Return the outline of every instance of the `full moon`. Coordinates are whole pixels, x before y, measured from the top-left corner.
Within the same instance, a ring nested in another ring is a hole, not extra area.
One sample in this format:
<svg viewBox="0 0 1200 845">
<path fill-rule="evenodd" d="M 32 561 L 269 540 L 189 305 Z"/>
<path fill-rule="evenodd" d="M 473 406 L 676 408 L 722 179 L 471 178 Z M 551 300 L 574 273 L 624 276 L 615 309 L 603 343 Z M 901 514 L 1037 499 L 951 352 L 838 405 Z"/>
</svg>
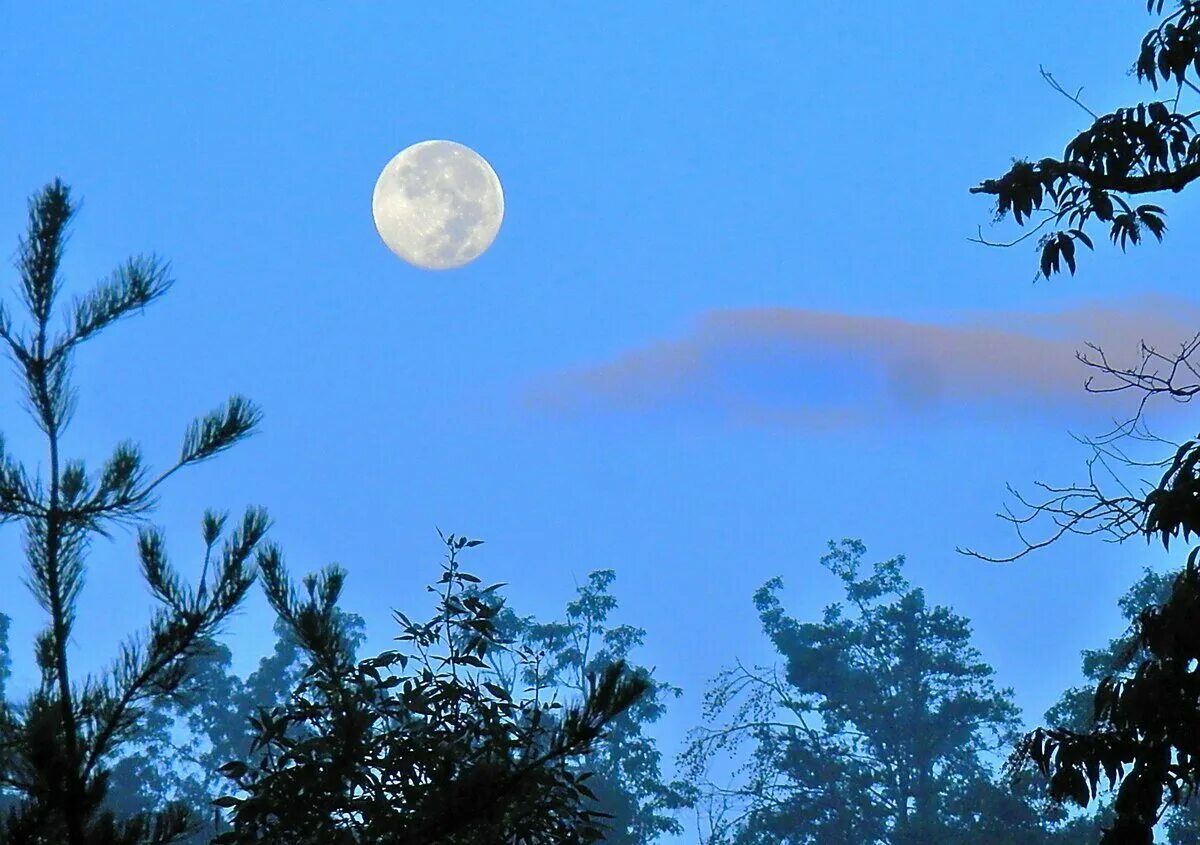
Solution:
<svg viewBox="0 0 1200 845">
<path fill-rule="evenodd" d="M 501 185 L 496 173 L 485 159 L 466 146 L 446 140 L 430 140 L 415 144 L 403 150 L 387 163 L 376 181 L 372 199 L 372 214 L 377 231 L 388 248 L 409 263 L 423 269 L 442 270 L 460 267 L 479 257 L 494 241 L 503 219 L 504 201 Z"/>
</svg>

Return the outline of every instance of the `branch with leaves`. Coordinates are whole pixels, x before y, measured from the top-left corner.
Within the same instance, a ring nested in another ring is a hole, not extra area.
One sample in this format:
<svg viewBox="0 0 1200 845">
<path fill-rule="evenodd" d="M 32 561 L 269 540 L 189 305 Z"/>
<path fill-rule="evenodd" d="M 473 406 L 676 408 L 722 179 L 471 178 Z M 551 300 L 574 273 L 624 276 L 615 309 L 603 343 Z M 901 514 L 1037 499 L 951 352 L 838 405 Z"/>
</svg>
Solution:
<svg viewBox="0 0 1200 845">
<path fill-rule="evenodd" d="M 1165 211 L 1159 204 L 1135 202 L 1135 197 L 1165 192 L 1178 193 L 1200 177 L 1200 137 L 1194 124 L 1200 112 L 1179 109 L 1184 96 L 1200 92 L 1193 78 L 1200 74 L 1200 4 L 1192 0 L 1174 3 L 1175 9 L 1164 15 L 1167 0 L 1148 0 L 1147 10 L 1162 19 L 1144 36 L 1134 68 L 1137 78 L 1158 90 L 1160 84 L 1175 88 L 1171 98 L 1143 103 L 1099 115 L 1084 107 L 1095 121 L 1067 144 L 1061 157 L 1016 161 L 1002 177 L 984 180 L 970 191 L 996 197 L 996 221 L 1011 213 L 1018 226 L 1055 224 L 1060 227 L 1038 239 L 1040 274 L 1047 278 L 1063 269 L 1075 273 L 1077 245 L 1094 248 L 1088 229 L 1096 223 L 1107 228 L 1108 238 L 1123 249 L 1141 242 L 1148 234 L 1161 242 L 1166 230 Z M 1055 89 L 1083 108 L 1077 94 L 1071 95 L 1045 70 L 1041 73 Z"/>
<path fill-rule="evenodd" d="M 596 842 L 602 837 L 602 814 L 588 809 L 588 775 L 569 764 L 587 754 L 611 723 L 647 693 L 647 682 L 618 663 L 587 679 L 583 700 L 569 707 L 518 696 L 490 680 L 488 656 L 508 647 L 495 622 L 503 607 L 495 585 L 480 589 L 480 579 L 461 568 L 458 554 L 480 542 L 450 534 L 441 579 L 427 589 L 438 599 L 431 619 L 420 623 L 397 611 L 402 647 L 355 663 L 348 651 L 338 603 L 346 574 L 335 566 L 304 579 L 302 592 L 293 585 L 278 551 L 268 546 L 258 552 L 263 584 L 272 606 L 310 656 L 311 666 L 288 705 L 261 712 L 252 722 L 257 732 L 251 761 L 233 760 L 223 768 L 237 793 L 219 798 L 216 805 L 231 810 L 232 830 L 215 839 L 221 845 L 307 842 L 360 843 L 385 841 L 413 845 L 441 842 L 468 845 L 518 841 L 535 845 Z"/>
</svg>

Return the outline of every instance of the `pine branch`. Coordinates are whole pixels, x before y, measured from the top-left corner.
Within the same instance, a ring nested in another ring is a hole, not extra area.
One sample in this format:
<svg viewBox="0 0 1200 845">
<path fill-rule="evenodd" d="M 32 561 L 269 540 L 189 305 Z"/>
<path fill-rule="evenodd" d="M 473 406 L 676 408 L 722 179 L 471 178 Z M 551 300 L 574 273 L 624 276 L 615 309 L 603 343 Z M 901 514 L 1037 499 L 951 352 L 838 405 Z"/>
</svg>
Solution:
<svg viewBox="0 0 1200 845">
<path fill-rule="evenodd" d="M 53 361 L 65 356 L 77 345 L 94 336 L 111 324 L 140 310 L 167 292 L 174 282 L 169 276 L 169 265 L 152 256 L 139 256 L 128 260 L 124 266 L 115 271 L 110 281 L 100 284 L 85 296 L 74 301 L 68 334 L 57 341 L 48 356 Z"/>
<path fill-rule="evenodd" d="M 39 517 L 44 513 L 44 509 L 33 486 L 23 466 L 11 458 L 4 449 L 4 436 L 0 435 L 0 523 L 19 518 Z"/>
<path fill-rule="evenodd" d="M 292 583 L 280 549 L 272 545 L 259 551 L 257 562 L 265 594 L 272 608 L 318 667 L 334 680 L 341 678 L 352 666 L 351 653 L 343 619 L 337 608 L 346 573 L 339 566 L 328 566 L 319 573 L 307 575 L 303 580 L 308 596 L 301 601 Z"/>
<path fill-rule="evenodd" d="M 186 432 L 178 466 L 201 462 L 227 449 L 250 434 L 261 420 L 261 411 L 243 396 L 233 396 L 224 407 L 191 424 Z"/>
<path fill-rule="evenodd" d="M 11 318 L 6 307 L 0 304 L 0 339 L 8 346 L 10 355 L 19 366 L 24 369 L 32 355 L 25 342 L 14 333 L 11 322 Z"/>
<path fill-rule="evenodd" d="M 58 274 L 62 253 L 67 237 L 66 228 L 74 214 L 69 190 L 60 180 L 55 180 L 31 200 L 29 207 L 28 235 L 19 240 L 17 265 L 21 278 L 21 290 L 23 301 L 36 322 L 44 328 L 48 320 L 53 303 L 59 291 L 60 282 Z"/>
<path fill-rule="evenodd" d="M 261 418 L 261 412 L 244 397 L 234 396 L 224 407 L 191 424 L 186 432 L 180 459 L 172 466 L 149 481 L 139 449 L 132 443 L 119 444 L 103 469 L 99 483 L 93 495 L 83 504 L 63 508 L 63 519 L 69 523 L 81 525 L 104 536 L 109 536 L 101 524 L 102 519 L 124 521 L 138 518 L 156 506 L 155 490 L 184 466 L 204 461 L 229 448 L 252 433 Z M 0 463 L 0 518 L 3 514 L 4 476 Z"/>
<path fill-rule="evenodd" d="M 127 643 L 117 664 L 112 671 L 112 688 L 97 711 L 96 727 L 85 762 L 84 773 L 89 777 L 114 742 L 136 723 L 139 715 L 137 705 L 144 700 L 173 694 L 186 679 L 188 661 L 198 653 L 245 596 L 256 576 L 249 559 L 265 535 L 270 523 L 262 509 L 251 508 L 244 515 L 242 525 L 231 535 L 225 546 L 215 588 L 207 600 L 200 599 L 195 591 L 185 587 L 166 561 L 161 535 L 155 531 L 143 531 L 139 540 L 144 575 L 152 591 L 167 607 L 156 614 L 149 628 L 144 649 L 138 639 Z"/>
<path fill-rule="evenodd" d="M 33 324 L 24 331 L 15 329 L 9 311 L 0 305 L 0 341 L 21 374 L 29 411 L 47 439 L 48 465 L 44 481 L 7 456 L 0 440 L 0 523 L 20 518 L 24 524 L 29 588 L 51 618 L 33 644 L 42 682 L 18 726 L 9 710 L 0 713 L 0 779 L 9 778 L 8 752 L 18 750 L 28 806 L 0 823 L 0 840 L 19 829 L 43 842 L 168 842 L 177 837 L 180 820 L 169 814 L 126 823 L 99 811 L 106 780 L 98 765 L 144 714 L 140 702 L 174 692 L 188 677 L 190 659 L 245 596 L 256 575 L 251 558 L 269 523 L 261 509 L 251 509 L 222 551 L 214 578 L 208 577 L 213 547 L 224 521 L 205 516 L 206 553 L 199 590 L 190 589 L 167 562 L 160 534 L 147 529 L 138 537 L 142 568 L 151 590 L 164 606 L 153 618 L 145 638 L 127 642 L 105 683 L 86 681 L 78 691 L 71 684 L 67 647 L 85 574 L 84 559 L 92 535 L 106 536 L 109 523 L 140 518 L 155 505 L 155 489 L 182 466 L 211 458 L 249 434 L 260 418 L 258 410 L 241 396 L 189 427 L 178 463 L 151 479 L 138 449 L 130 443 L 119 444 L 96 477 L 89 475 L 83 462 L 60 455 L 61 436 L 74 407 L 70 379 L 74 348 L 158 298 L 171 287 L 167 265 L 153 257 L 131 258 L 107 280 L 71 304 L 63 331 L 52 339 L 48 321 L 61 290 L 60 265 L 73 208 L 67 187 L 55 180 L 30 200 L 28 229 L 18 246 L 19 294 Z"/>
</svg>

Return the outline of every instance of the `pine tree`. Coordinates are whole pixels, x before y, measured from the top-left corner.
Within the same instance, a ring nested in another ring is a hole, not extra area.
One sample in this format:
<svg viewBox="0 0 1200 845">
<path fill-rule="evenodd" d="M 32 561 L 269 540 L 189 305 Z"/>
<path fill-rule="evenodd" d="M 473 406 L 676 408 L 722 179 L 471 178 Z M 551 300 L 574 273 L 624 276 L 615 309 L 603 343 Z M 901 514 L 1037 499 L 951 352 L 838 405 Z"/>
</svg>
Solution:
<svg viewBox="0 0 1200 845">
<path fill-rule="evenodd" d="M 19 522 L 23 528 L 30 590 L 49 621 L 34 643 L 40 683 L 24 702 L 0 709 L 0 781 L 19 800 L 0 825 L 0 842 L 82 845 L 171 842 L 185 832 L 188 818 L 180 809 L 121 819 L 103 806 L 109 764 L 116 750 L 137 733 L 149 705 L 176 692 L 188 678 L 191 661 L 209 645 L 224 619 L 238 606 L 256 577 L 253 556 L 268 527 L 265 511 L 251 507 L 224 541 L 226 517 L 208 511 L 203 518 L 204 566 L 193 588 L 167 560 L 163 534 L 145 523 L 163 483 L 181 469 L 209 459 L 251 434 L 260 417 L 253 404 L 238 396 L 188 427 L 179 456 L 165 471 L 152 474 L 134 443 L 120 443 L 98 473 L 63 455 L 63 440 L 75 402 L 70 377 L 76 350 L 107 328 L 160 298 L 172 285 L 167 265 L 152 256 L 128 259 L 109 279 L 69 304 L 61 329 L 51 319 L 62 294 L 61 259 L 74 209 L 68 187 L 56 180 L 31 198 L 27 233 L 17 249 L 18 293 L 28 323 L 19 328 L 8 309 L 0 306 L 0 341 L 22 381 L 28 408 L 45 441 L 46 455 L 29 466 L 0 449 L 0 522 Z M 159 604 L 143 634 L 130 637 L 107 672 L 79 680 L 68 651 L 84 580 L 88 547 L 96 537 L 109 537 L 116 526 L 138 524 L 137 549 L 144 581 Z"/>
</svg>

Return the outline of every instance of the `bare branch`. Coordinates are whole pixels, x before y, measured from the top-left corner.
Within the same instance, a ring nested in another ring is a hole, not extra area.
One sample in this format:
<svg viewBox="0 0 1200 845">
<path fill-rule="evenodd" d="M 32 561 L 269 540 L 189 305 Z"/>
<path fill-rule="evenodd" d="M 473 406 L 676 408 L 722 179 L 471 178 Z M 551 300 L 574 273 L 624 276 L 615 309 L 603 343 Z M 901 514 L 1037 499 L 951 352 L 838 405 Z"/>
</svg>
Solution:
<svg viewBox="0 0 1200 845">
<path fill-rule="evenodd" d="M 1078 106 L 1095 120 L 1100 120 L 1099 115 L 1093 111 L 1080 100 L 1080 96 L 1084 90 L 1082 86 L 1073 95 L 1066 91 L 1050 72 L 1046 71 L 1043 66 L 1039 65 L 1039 72 L 1044 81 L 1054 90 L 1059 93 Z"/>
<path fill-rule="evenodd" d="M 1200 332 L 1179 346 L 1178 352 L 1168 356 L 1144 341 L 1139 342 L 1139 359 L 1134 365 L 1125 367 L 1114 364 L 1103 348 L 1093 343 L 1084 344 L 1090 352 L 1077 352 L 1078 361 L 1097 372 L 1084 385 L 1091 394 L 1117 394 L 1131 391 L 1139 395 L 1133 414 L 1104 434 L 1094 437 L 1071 436 L 1092 453 L 1086 462 L 1087 478 L 1077 485 L 1055 486 L 1038 481 L 1035 486 L 1045 494 L 1041 499 L 1028 498 L 1008 485 L 1008 491 L 1024 511 L 1019 516 L 1006 506 L 997 516 L 1012 524 L 1022 548 L 1007 556 L 990 556 L 969 548 L 959 547 L 957 552 L 992 563 L 1010 563 L 1049 545 L 1068 534 L 1087 536 L 1102 535 L 1107 542 L 1118 543 L 1146 532 L 1149 509 L 1147 498 L 1157 485 L 1157 479 L 1129 478 L 1131 471 L 1165 468 L 1171 461 L 1157 447 L 1168 447 L 1172 455 L 1179 445 L 1153 434 L 1145 423 L 1145 413 L 1152 397 L 1165 396 L 1180 404 L 1188 402 L 1200 392 L 1200 368 L 1191 359 L 1200 347 Z M 1123 446 L 1127 443 L 1155 446 L 1158 457 L 1151 460 L 1139 459 Z M 1033 540 L 1025 533 L 1035 525 L 1045 526 L 1045 535 Z"/>
<path fill-rule="evenodd" d="M 1030 238 L 1051 221 L 1056 219 L 1056 215 L 1052 213 L 1044 217 L 1042 221 L 1035 227 L 1014 240 L 1005 242 L 1001 241 L 991 241 L 985 238 L 982 233 L 982 227 L 977 227 L 977 237 L 973 238 L 967 238 L 968 241 L 991 247 L 1003 248 L 1007 248 L 1015 246 Z"/>
</svg>

